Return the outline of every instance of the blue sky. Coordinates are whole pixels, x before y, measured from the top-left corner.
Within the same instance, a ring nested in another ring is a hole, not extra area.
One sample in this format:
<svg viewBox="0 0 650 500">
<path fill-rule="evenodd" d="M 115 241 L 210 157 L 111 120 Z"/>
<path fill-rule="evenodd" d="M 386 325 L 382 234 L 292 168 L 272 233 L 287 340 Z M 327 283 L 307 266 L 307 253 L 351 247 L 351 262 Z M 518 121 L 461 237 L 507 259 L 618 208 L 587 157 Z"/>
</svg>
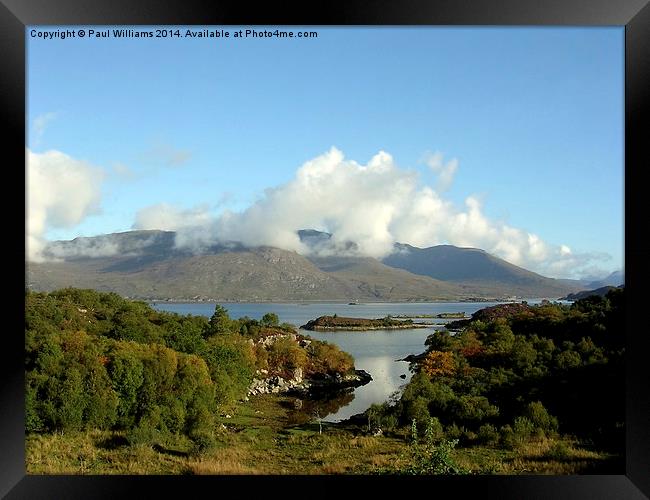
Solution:
<svg viewBox="0 0 650 500">
<path fill-rule="evenodd" d="M 417 172 L 417 189 L 437 186 L 439 172 L 426 163 L 427 154 L 440 152 L 446 162 L 457 158 L 457 169 L 440 197 L 462 211 L 469 195 L 481 201 L 481 214 L 492 222 L 532 233 L 551 246 L 565 245 L 575 254 L 612 256 L 583 263 L 586 269 L 609 271 L 623 267 L 624 28 L 316 28 L 317 39 L 164 39 L 73 38 L 48 40 L 31 37 L 27 28 L 28 64 L 28 149 L 38 155 L 54 149 L 104 172 L 95 209 L 64 224 L 47 217 L 42 237 L 51 240 L 130 230 L 141 210 L 164 202 L 181 211 L 199 208 L 218 218 L 224 209 L 240 213 L 266 196 L 264 189 L 292 183 L 300 166 L 336 147 L 347 158 L 365 166 L 380 150 L 389 153 L 397 170 Z"/>
</svg>

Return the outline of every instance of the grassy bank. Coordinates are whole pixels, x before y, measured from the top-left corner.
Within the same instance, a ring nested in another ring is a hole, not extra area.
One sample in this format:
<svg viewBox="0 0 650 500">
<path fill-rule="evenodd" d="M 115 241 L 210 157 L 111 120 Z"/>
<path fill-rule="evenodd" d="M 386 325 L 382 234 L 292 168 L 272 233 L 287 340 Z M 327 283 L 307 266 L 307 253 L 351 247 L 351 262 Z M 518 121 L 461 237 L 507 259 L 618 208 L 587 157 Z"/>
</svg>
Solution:
<svg viewBox="0 0 650 500">
<path fill-rule="evenodd" d="M 292 409 L 292 398 L 275 395 L 261 395 L 234 407 L 229 414 L 232 418 L 219 417 L 219 430 L 213 445 L 206 450 L 197 451 L 192 441 L 183 436 L 162 438 L 151 444 L 130 444 L 123 432 L 98 430 L 28 435 L 26 442 L 26 465 L 28 474 L 301 474 L 373 474 L 389 471 L 405 465 L 408 460 L 409 442 L 406 433 L 370 436 L 363 427 L 338 425 L 323 423 L 321 434 L 317 421 L 304 422 Z M 503 450 L 486 447 L 459 448 L 452 451 L 453 459 L 464 468 L 479 474 L 567 474 L 590 473 L 612 464 L 612 456 L 591 450 L 568 437 L 558 439 L 544 439 L 530 442 L 514 450 Z"/>
</svg>

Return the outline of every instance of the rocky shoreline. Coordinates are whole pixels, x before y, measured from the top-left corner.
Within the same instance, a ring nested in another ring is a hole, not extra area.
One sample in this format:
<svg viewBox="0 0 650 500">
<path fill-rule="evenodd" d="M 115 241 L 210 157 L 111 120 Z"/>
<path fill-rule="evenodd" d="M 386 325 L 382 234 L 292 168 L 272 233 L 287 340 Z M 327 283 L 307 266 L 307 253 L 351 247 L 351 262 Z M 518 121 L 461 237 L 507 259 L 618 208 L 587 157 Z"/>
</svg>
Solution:
<svg viewBox="0 0 650 500">
<path fill-rule="evenodd" d="M 348 388 L 361 386 L 369 383 L 372 379 L 371 375 L 363 370 L 357 370 L 343 375 L 339 374 L 331 375 L 328 374 L 322 375 L 317 378 L 303 378 L 303 374 L 301 369 L 297 369 L 294 373 L 292 378 L 286 379 L 280 376 L 275 376 L 264 378 L 254 378 L 248 390 L 248 396 L 253 396 L 261 394 L 280 393 L 284 393 L 293 394 L 302 397 L 307 397 L 333 393 Z M 256 375 L 265 375 L 266 370 L 259 370 Z"/>
</svg>

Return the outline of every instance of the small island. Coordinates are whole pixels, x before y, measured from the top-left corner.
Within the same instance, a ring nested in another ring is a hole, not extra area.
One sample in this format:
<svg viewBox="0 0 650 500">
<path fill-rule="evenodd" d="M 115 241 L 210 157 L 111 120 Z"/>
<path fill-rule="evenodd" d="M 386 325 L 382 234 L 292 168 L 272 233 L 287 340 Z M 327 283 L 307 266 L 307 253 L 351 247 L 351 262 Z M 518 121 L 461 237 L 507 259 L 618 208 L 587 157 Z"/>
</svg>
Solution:
<svg viewBox="0 0 650 500">
<path fill-rule="evenodd" d="M 464 312 L 444 312 L 437 314 L 422 314 L 410 315 L 404 314 L 392 316 L 394 318 L 402 318 L 425 319 L 459 319 L 468 318 Z"/>
<path fill-rule="evenodd" d="M 415 323 L 410 319 L 397 320 L 389 316 L 382 318 L 376 319 L 341 317 L 335 315 L 333 316 L 322 316 L 310 321 L 306 324 L 299 327 L 304 330 L 323 331 L 334 331 L 338 330 L 355 331 L 398 329 L 426 328 L 432 325 L 420 323 Z"/>
<path fill-rule="evenodd" d="M 467 318 L 467 317 L 464 312 L 447 312 L 445 313 L 441 313 L 436 315 L 437 318 L 446 319 L 460 319 Z"/>
</svg>

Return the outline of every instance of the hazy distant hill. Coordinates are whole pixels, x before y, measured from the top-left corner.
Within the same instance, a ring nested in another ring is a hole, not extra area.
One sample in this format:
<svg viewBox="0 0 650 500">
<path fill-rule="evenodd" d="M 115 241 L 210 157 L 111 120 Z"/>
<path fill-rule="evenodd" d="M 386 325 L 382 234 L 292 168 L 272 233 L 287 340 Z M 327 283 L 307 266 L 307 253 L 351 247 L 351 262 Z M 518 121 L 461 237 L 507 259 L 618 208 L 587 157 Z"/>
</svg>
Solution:
<svg viewBox="0 0 650 500">
<path fill-rule="evenodd" d="M 620 271 L 615 271 L 606 277 L 602 279 L 593 281 L 587 284 L 586 288 L 593 289 L 609 286 L 617 287 L 625 283 L 624 273 Z"/>
<path fill-rule="evenodd" d="M 499 293 L 532 297 L 536 296 L 557 297 L 563 295 L 568 290 L 576 291 L 582 288 L 579 283 L 571 284 L 566 280 L 558 280 L 545 277 L 509 263 L 482 250 L 471 248 L 461 248 L 450 245 L 440 245 L 423 249 L 404 244 L 395 244 L 397 251 L 383 259 L 384 264 L 436 279 L 461 285 L 466 293 L 481 295 Z"/>
<path fill-rule="evenodd" d="M 568 294 L 566 297 L 563 297 L 564 300 L 577 301 L 586 298 L 590 296 L 596 296 L 605 297 L 610 290 L 617 288 L 621 288 L 624 286 L 622 285 L 618 287 L 608 285 L 606 286 L 591 290 L 586 290 L 575 293 Z"/>
<path fill-rule="evenodd" d="M 28 287 L 37 290 L 49 290 L 70 286 L 117 292 L 124 296 L 152 299 L 269 301 L 330 300 L 393 301 L 454 300 L 474 297 L 497 298 L 513 295 L 532 297 L 559 297 L 580 288 L 546 278 L 509 264 L 480 250 L 444 246 L 420 249 L 406 245 L 399 245 L 400 253 L 381 261 L 368 257 L 305 257 L 294 252 L 268 247 L 246 248 L 236 243 L 209 247 L 198 253 L 176 248 L 173 231 L 131 231 L 49 244 L 48 251 L 51 258 L 58 258 L 60 262 L 30 263 L 26 266 Z M 300 231 L 300 237 L 312 246 L 327 245 L 331 235 L 317 231 Z M 355 243 L 344 243 L 343 248 L 351 249 Z"/>
<path fill-rule="evenodd" d="M 404 270 L 390 267 L 383 264 L 374 258 L 366 257 L 309 257 L 310 261 L 327 274 L 345 281 L 364 294 L 376 300 L 386 296 L 400 297 L 400 300 L 441 300 L 467 296 L 461 287 L 425 276 L 417 275 Z"/>
<path fill-rule="evenodd" d="M 123 296 L 162 299 L 268 300 L 334 299 L 349 296 L 347 285 L 323 273 L 303 257 L 294 253 L 272 248 L 262 248 L 249 250 L 222 250 L 210 255 L 186 255 L 173 253 L 166 257 L 146 255 L 129 257 L 120 256 L 79 259 L 62 263 L 28 264 L 29 281 L 33 288 L 49 290 L 68 285 L 78 287 L 115 291 Z"/>
</svg>

